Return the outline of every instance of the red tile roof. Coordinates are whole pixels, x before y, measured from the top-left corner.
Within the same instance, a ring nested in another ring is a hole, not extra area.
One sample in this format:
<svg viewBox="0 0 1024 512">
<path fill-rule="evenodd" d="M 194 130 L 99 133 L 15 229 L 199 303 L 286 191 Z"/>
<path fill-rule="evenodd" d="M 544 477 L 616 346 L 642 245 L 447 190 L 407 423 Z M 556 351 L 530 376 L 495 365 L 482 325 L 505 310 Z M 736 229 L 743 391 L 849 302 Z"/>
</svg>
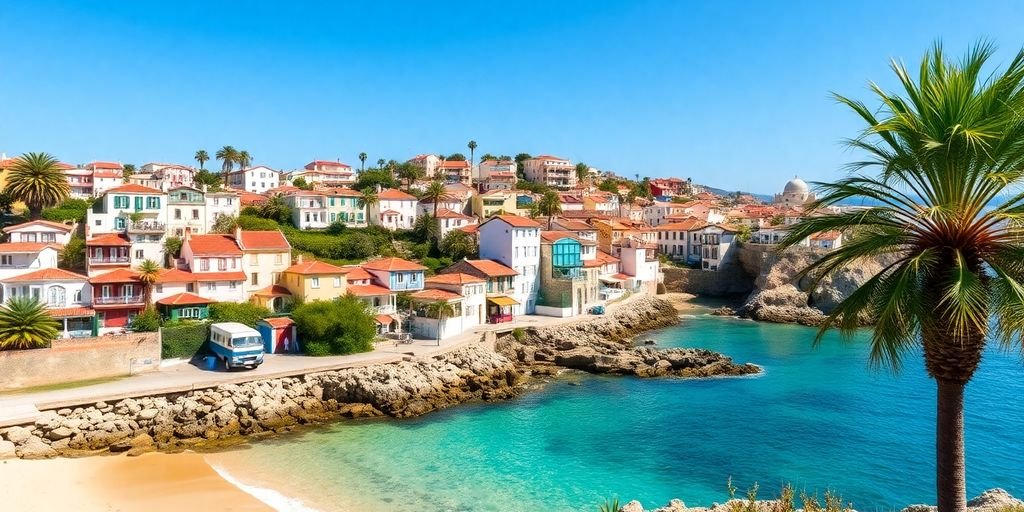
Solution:
<svg viewBox="0 0 1024 512">
<path fill-rule="evenodd" d="M 254 294 L 255 295 L 266 297 L 291 296 L 291 293 L 286 287 L 278 285 L 272 285 L 256 291 Z"/>
<path fill-rule="evenodd" d="M 0 253 L 37 253 L 46 248 L 61 249 L 58 245 L 54 244 L 27 242 L 9 242 L 7 243 L 0 243 Z"/>
<path fill-rule="evenodd" d="M 392 209 L 389 209 L 382 212 L 381 211 L 381 215 L 394 216 L 399 215 L 401 214 L 397 211 Z"/>
<path fill-rule="evenodd" d="M 342 274 L 346 272 L 343 268 L 316 260 L 312 260 L 294 264 L 284 271 L 287 272 L 301 274 Z"/>
<path fill-rule="evenodd" d="M 274 328 L 279 328 L 288 327 L 294 325 L 295 323 L 291 318 L 285 317 L 273 317 L 260 320 Z"/>
<path fill-rule="evenodd" d="M 811 237 L 812 240 L 825 241 L 833 241 L 838 239 L 842 234 L 838 231 L 826 231 L 817 233 Z"/>
<path fill-rule="evenodd" d="M 468 161 L 460 160 L 446 160 L 441 163 L 438 167 L 442 169 L 469 169 L 470 165 Z"/>
<path fill-rule="evenodd" d="M 503 214 L 505 215 L 496 215 L 489 218 L 485 223 L 496 219 L 504 222 L 514 227 L 525 228 L 536 228 L 540 227 L 540 224 L 533 220 L 523 216 Z"/>
<path fill-rule="evenodd" d="M 425 283 L 430 284 L 437 284 L 458 285 L 474 283 L 481 283 L 485 282 L 485 279 L 468 274 L 455 272 L 456 273 L 442 274 L 425 278 Z"/>
<path fill-rule="evenodd" d="M 87 281 L 89 277 L 58 268 L 47 268 L 23 274 L 6 279 L 4 282 L 50 281 Z"/>
<path fill-rule="evenodd" d="M 478 233 L 479 229 L 479 224 L 474 223 L 458 228 L 459 230 L 470 234 L 474 234 Z"/>
<path fill-rule="evenodd" d="M 392 292 L 387 288 L 380 286 L 371 284 L 369 285 L 349 285 L 346 290 L 356 296 L 373 296 L 388 295 Z"/>
<path fill-rule="evenodd" d="M 163 194 L 162 191 L 152 188 L 136 184 L 127 184 L 109 189 L 106 192 L 134 193 Z"/>
<path fill-rule="evenodd" d="M 463 214 L 446 208 L 438 208 L 436 219 L 470 219 L 473 218 Z"/>
<path fill-rule="evenodd" d="M 632 276 L 622 273 L 617 273 L 612 276 L 613 278 L 625 280 L 632 278 Z"/>
<path fill-rule="evenodd" d="M 375 260 L 362 264 L 363 269 L 385 271 L 409 271 L 426 270 L 426 267 L 417 263 L 395 257 L 388 257 Z"/>
<path fill-rule="evenodd" d="M 394 322 L 395 322 L 395 318 L 389 315 L 380 314 L 382 315 L 376 315 L 374 318 L 377 323 L 383 325 L 389 325 Z"/>
<path fill-rule="evenodd" d="M 417 201 L 416 197 L 407 193 L 396 189 L 391 188 L 383 190 L 377 194 L 378 200 L 400 200 Z"/>
<path fill-rule="evenodd" d="M 47 309 L 47 313 L 54 318 L 90 317 L 95 315 L 95 310 L 87 307 L 70 307 L 68 308 L 59 308 Z"/>
<path fill-rule="evenodd" d="M 7 226 L 3 228 L 3 232 L 9 233 L 13 231 L 36 225 L 46 226 L 62 230 L 66 232 L 70 232 L 72 227 L 65 224 L 43 220 L 36 220 L 19 224 Z"/>
<path fill-rule="evenodd" d="M 157 304 L 165 305 L 169 306 L 184 305 L 209 304 L 215 303 L 216 301 L 202 297 L 192 293 L 186 292 L 182 292 L 171 296 L 165 297 L 157 301 Z"/>
<path fill-rule="evenodd" d="M 490 277 L 497 277 L 514 276 L 519 274 L 517 271 L 496 261 L 485 259 L 479 259 L 477 260 L 464 260 L 470 265 L 482 273 Z"/>
<path fill-rule="evenodd" d="M 422 300 L 445 301 L 464 298 L 463 296 L 457 293 L 439 289 L 424 289 L 411 294 L 410 297 L 415 300 Z"/>
<path fill-rule="evenodd" d="M 325 189 L 321 191 L 324 194 L 331 196 L 340 196 L 357 197 L 361 197 L 361 193 L 352 189 L 345 187 L 339 187 L 332 189 Z"/>
<path fill-rule="evenodd" d="M 177 269 L 163 269 L 160 273 L 157 279 L 156 283 L 167 283 L 194 282 L 195 280 L 194 275 L 188 271 Z"/>
<path fill-rule="evenodd" d="M 131 246 L 131 242 L 122 235 L 115 233 L 107 233 L 94 236 L 85 242 L 87 246 Z"/>
<path fill-rule="evenodd" d="M 203 235 L 190 235 L 188 239 L 184 242 L 190 249 L 193 254 L 199 256 L 238 256 L 242 255 L 242 251 L 238 246 L 233 236 L 222 234 L 205 234 Z"/>
<path fill-rule="evenodd" d="M 314 170 L 317 166 L 326 167 L 339 167 L 352 168 L 349 165 L 336 161 L 315 160 L 305 165 L 307 166 L 303 167 L 308 170 Z"/>
<path fill-rule="evenodd" d="M 372 279 L 372 275 L 365 270 L 361 267 L 357 266 L 346 266 L 342 269 L 346 272 L 346 277 L 349 282 L 354 281 L 361 280 L 365 280 Z"/>
<path fill-rule="evenodd" d="M 112 283 L 118 283 L 139 282 L 139 273 L 135 271 L 127 269 L 118 269 L 97 276 L 91 277 L 88 281 L 93 284 Z"/>
<path fill-rule="evenodd" d="M 289 250 L 292 248 L 281 231 L 242 231 L 240 243 L 243 251 L 254 250 Z"/>
<path fill-rule="evenodd" d="M 87 165 L 87 167 L 91 167 L 95 169 L 123 169 L 123 166 L 119 163 L 114 162 L 94 161 Z"/>
<path fill-rule="evenodd" d="M 238 189 L 237 193 L 240 199 L 240 205 L 250 205 L 259 204 L 267 201 L 268 199 L 267 195 L 260 194 L 239 190 Z"/>
<path fill-rule="evenodd" d="M 224 272 L 194 272 L 193 275 L 196 281 L 202 282 L 219 281 L 246 281 L 246 273 L 239 271 L 226 271 Z"/>
</svg>

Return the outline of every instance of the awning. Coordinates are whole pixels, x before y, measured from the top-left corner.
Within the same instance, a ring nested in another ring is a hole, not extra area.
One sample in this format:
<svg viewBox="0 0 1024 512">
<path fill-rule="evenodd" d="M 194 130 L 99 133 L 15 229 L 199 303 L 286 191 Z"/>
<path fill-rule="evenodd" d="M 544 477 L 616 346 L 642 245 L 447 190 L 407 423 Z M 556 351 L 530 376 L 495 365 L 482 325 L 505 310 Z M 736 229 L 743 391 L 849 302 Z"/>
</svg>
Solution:
<svg viewBox="0 0 1024 512">
<path fill-rule="evenodd" d="M 384 314 L 375 316 L 375 320 L 378 324 L 385 325 L 389 325 L 397 320 L 395 318 L 389 315 L 382 315 Z"/>
<path fill-rule="evenodd" d="M 496 305 L 502 306 L 506 306 L 519 305 L 520 303 L 513 299 L 509 297 L 505 296 L 496 296 L 494 297 L 487 297 L 486 301 Z"/>
<path fill-rule="evenodd" d="M 624 280 L 623 279 L 619 279 L 615 277 L 607 276 L 609 277 L 600 277 L 599 279 L 601 282 L 614 284 L 618 284 L 624 282 Z"/>
</svg>

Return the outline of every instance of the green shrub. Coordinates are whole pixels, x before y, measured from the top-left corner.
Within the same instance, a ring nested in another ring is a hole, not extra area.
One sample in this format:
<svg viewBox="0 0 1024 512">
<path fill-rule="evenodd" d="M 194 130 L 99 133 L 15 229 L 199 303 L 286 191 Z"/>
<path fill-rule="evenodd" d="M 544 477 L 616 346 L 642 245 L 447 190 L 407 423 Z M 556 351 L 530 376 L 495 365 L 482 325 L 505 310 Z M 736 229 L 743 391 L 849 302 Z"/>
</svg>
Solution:
<svg viewBox="0 0 1024 512">
<path fill-rule="evenodd" d="M 191 325 L 181 325 L 174 327 L 164 327 L 161 332 L 162 339 L 161 357 L 166 358 L 186 357 L 191 358 L 202 350 L 209 336 L 209 323 L 196 323 Z"/>
<path fill-rule="evenodd" d="M 238 322 L 249 326 L 250 327 L 255 327 L 257 321 L 272 314 L 267 308 L 251 303 L 220 302 L 211 304 L 209 308 L 209 319 L 213 322 Z"/>
<path fill-rule="evenodd" d="M 599 505 L 598 510 L 600 512 L 619 512 L 621 508 L 620 502 L 618 496 L 610 499 L 606 499 L 605 502 Z"/>
<path fill-rule="evenodd" d="M 376 327 L 375 322 L 366 304 L 361 300 L 351 295 L 347 295 L 330 301 L 314 301 L 297 306 L 291 315 L 296 324 L 299 338 L 309 355 L 348 354 L 372 350 L 372 341 L 376 335 Z"/>
<path fill-rule="evenodd" d="M 130 324 L 130 329 L 137 332 L 156 332 L 160 327 L 160 316 L 154 308 L 148 308 L 134 318 Z"/>
<path fill-rule="evenodd" d="M 520 343 L 524 341 L 526 334 L 524 329 L 520 327 L 512 329 L 512 335 L 515 340 Z"/>
<path fill-rule="evenodd" d="M 240 215 L 237 219 L 237 223 L 240 228 L 245 231 L 275 231 L 281 229 L 278 223 L 271 219 L 246 215 Z"/>
<path fill-rule="evenodd" d="M 87 212 L 92 206 L 92 201 L 81 199 L 69 199 L 55 207 L 47 209 L 42 212 L 41 217 L 45 220 L 56 222 L 72 221 L 81 222 L 85 221 Z"/>
</svg>

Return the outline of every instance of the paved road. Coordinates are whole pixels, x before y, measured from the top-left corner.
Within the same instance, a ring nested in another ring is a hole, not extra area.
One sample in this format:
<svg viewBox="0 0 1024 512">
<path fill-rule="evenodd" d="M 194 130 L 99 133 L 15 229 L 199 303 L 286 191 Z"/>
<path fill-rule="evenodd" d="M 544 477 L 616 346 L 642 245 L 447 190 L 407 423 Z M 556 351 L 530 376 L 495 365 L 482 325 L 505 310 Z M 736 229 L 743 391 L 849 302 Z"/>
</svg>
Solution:
<svg viewBox="0 0 1024 512">
<path fill-rule="evenodd" d="M 29 423 L 39 416 L 41 410 L 55 409 L 105 401 L 112 402 L 126 398 L 187 391 L 225 384 L 286 377 L 311 373 L 395 362 L 408 358 L 427 357 L 457 349 L 473 343 L 482 342 L 486 332 L 507 332 L 517 327 L 543 327 L 587 320 L 588 316 L 559 318 L 530 315 L 521 317 L 511 323 L 482 325 L 475 329 L 441 341 L 416 339 L 410 344 L 378 343 L 373 351 L 355 355 L 319 357 L 271 354 L 266 355 L 264 363 L 256 369 L 225 372 L 221 366 L 215 371 L 210 371 L 185 362 L 166 362 L 159 371 L 144 373 L 109 382 L 74 388 L 0 396 L 0 427 Z M 609 313 L 633 300 L 640 295 L 634 295 L 608 307 Z"/>
</svg>

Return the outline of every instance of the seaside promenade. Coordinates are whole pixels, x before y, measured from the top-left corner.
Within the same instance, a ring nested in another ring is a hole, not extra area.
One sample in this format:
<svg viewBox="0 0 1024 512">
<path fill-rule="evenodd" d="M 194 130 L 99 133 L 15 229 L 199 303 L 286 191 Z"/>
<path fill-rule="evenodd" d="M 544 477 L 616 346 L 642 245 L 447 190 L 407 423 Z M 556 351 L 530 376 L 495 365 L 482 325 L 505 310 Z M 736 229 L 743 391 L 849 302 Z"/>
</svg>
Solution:
<svg viewBox="0 0 1024 512">
<path fill-rule="evenodd" d="M 243 371 L 206 370 L 183 360 L 166 360 L 158 371 L 144 373 L 107 382 L 69 388 L 22 393 L 0 394 L 0 427 L 32 423 L 42 411 L 102 402 L 113 402 L 127 398 L 185 392 L 214 387 L 224 384 L 291 377 L 313 373 L 397 362 L 404 360 L 439 355 L 476 343 L 494 342 L 489 333 L 504 333 L 516 328 L 538 328 L 589 320 L 589 315 L 564 318 L 524 315 L 509 323 L 481 325 L 474 329 L 440 341 L 432 339 L 413 339 L 411 344 L 397 344 L 393 342 L 378 342 L 373 351 L 352 355 L 317 357 L 294 355 L 266 354 L 264 363 L 256 369 Z M 634 294 L 607 306 L 606 314 L 610 314 L 644 294 Z"/>
</svg>

